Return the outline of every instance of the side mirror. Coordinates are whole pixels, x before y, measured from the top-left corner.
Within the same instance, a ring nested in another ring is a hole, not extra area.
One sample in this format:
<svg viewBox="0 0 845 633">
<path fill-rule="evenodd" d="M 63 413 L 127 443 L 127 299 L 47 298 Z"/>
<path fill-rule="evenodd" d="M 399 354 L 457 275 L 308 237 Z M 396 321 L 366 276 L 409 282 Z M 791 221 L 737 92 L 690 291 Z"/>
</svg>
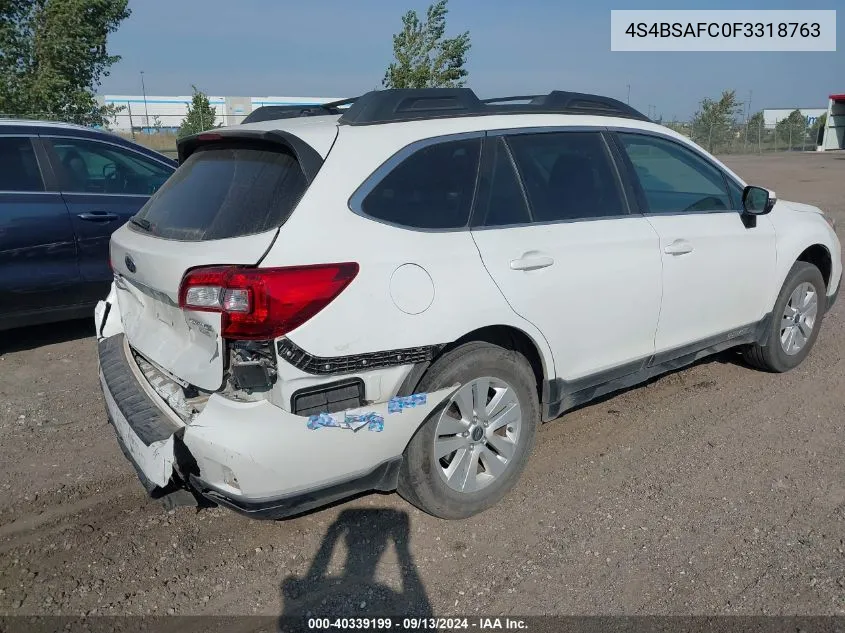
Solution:
<svg viewBox="0 0 845 633">
<path fill-rule="evenodd" d="M 750 215 L 764 215 L 769 213 L 772 209 L 777 201 L 776 195 L 774 192 L 764 188 L 755 186 L 746 186 L 743 192 L 742 199 L 743 212 Z"/>
</svg>

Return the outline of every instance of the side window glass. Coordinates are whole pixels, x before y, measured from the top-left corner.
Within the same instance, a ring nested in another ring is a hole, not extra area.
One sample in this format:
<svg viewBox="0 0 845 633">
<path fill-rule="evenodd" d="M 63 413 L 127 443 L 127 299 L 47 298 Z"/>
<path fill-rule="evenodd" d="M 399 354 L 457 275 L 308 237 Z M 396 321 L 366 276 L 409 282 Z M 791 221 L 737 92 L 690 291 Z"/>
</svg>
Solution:
<svg viewBox="0 0 845 633">
<path fill-rule="evenodd" d="M 26 137 L 0 137 L 0 191 L 31 192 L 44 191 L 44 184 L 36 156 L 30 139 Z"/>
<path fill-rule="evenodd" d="M 480 137 L 466 140 L 448 141 L 423 147 L 409 156 L 382 179 L 363 200 L 362 209 L 368 216 L 403 226 L 426 229 L 441 229 L 458 228 L 467 226 L 475 189 L 481 143 Z"/>
<path fill-rule="evenodd" d="M 692 151 L 672 141 L 645 135 L 620 133 L 619 138 L 633 166 L 647 201 L 650 213 L 670 213 L 720 211 L 729 210 L 733 208 L 722 173 Z"/>
<path fill-rule="evenodd" d="M 562 132 L 519 135 L 512 135 L 508 140 L 530 203 L 534 222 L 603 218 L 627 214 L 609 151 L 600 133 L 596 132 Z"/>
<path fill-rule="evenodd" d="M 58 139 L 52 139 L 52 144 L 59 161 L 58 167 L 62 191 L 77 193 L 96 193 L 150 195 L 156 192 L 173 172 L 170 168 L 123 148 L 93 141 L 80 139 Z"/>
<path fill-rule="evenodd" d="M 500 138 L 495 141 L 490 187 L 487 200 L 483 202 L 484 208 L 481 225 L 489 227 L 529 223 L 530 219 L 529 211 L 516 173 L 506 145 L 504 139 Z"/>
</svg>

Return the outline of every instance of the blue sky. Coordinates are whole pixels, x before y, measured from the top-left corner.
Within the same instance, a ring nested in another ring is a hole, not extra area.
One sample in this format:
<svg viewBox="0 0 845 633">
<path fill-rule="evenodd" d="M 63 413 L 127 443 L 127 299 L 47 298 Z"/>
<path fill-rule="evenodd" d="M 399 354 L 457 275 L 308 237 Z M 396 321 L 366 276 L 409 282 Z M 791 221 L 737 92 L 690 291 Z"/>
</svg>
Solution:
<svg viewBox="0 0 845 633">
<path fill-rule="evenodd" d="M 664 1 L 637 2 L 630 0 L 451 0 L 447 34 L 470 30 L 472 45 L 468 60 L 469 84 L 481 96 L 538 93 L 559 89 L 601 93 L 625 100 L 630 83 L 632 106 L 670 119 L 691 117 L 702 97 L 717 97 L 723 89 L 735 89 L 743 102 L 752 91 L 752 110 L 768 107 L 825 107 L 828 93 L 845 91 L 845 9 L 838 12 L 839 51 L 830 53 L 648 53 L 610 52 L 610 9 L 835 9 L 843 0 L 756 0 Z M 377 88 L 392 56 L 392 34 L 400 28 L 403 11 L 414 9 L 424 15 L 428 0 L 321 0 L 317 2 L 285 0 L 129 0 L 133 14 L 110 39 L 110 52 L 123 56 L 98 91 L 105 94 L 140 94 L 140 71 L 144 70 L 147 95 L 190 94 L 192 83 L 209 94 L 231 96 L 346 96 Z"/>
</svg>

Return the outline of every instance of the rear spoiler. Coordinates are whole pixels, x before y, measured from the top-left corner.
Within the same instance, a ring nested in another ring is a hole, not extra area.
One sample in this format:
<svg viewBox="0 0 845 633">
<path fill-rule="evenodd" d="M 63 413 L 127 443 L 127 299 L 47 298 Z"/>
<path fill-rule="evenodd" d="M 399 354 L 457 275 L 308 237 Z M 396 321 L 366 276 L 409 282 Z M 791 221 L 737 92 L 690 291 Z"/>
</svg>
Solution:
<svg viewBox="0 0 845 633">
<path fill-rule="evenodd" d="M 262 106 L 255 109 L 243 119 L 242 124 L 273 120 L 302 117 L 315 116 L 338 115 L 343 113 L 342 107 L 351 104 L 355 98 L 320 104 L 306 105 L 284 105 Z"/>
<path fill-rule="evenodd" d="M 305 176 L 307 183 L 310 185 L 323 163 L 323 159 L 315 149 L 294 134 L 281 130 L 264 130 L 242 129 L 235 127 L 208 131 L 182 138 L 177 142 L 178 160 L 180 165 L 200 147 L 205 147 L 220 143 L 228 143 L 242 141 L 247 145 L 271 145 L 282 146 L 293 154 L 297 160 Z"/>
</svg>

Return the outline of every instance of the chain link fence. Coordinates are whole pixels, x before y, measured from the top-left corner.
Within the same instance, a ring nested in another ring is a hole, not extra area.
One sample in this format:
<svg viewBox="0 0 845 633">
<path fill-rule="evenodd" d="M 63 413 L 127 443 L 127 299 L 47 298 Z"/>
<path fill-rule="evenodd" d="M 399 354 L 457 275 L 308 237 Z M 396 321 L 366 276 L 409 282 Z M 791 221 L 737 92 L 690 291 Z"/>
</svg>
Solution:
<svg viewBox="0 0 845 633">
<path fill-rule="evenodd" d="M 725 154 L 759 154 L 771 152 L 806 151 L 815 151 L 818 143 L 818 128 L 814 126 L 792 124 L 784 120 L 775 125 L 765 125 L 761 120 L 753 121 L 747 123 L 722 125 L 712 125 L 697 123 L 692 121 L 682 122 L 662 122 L 668 127 L 684 135 L 714 155 Z"/>
<path fill-rule="evenodd" d="M 765 125 L 762 120 L 752 120 L 746 123 L 722 125 L 699 124 L 693 121 L 662 121 L 664 125 L 686 136 L 713 154 L 758 154 L 770 152 L 805 151 L 815 151 L 818 140 L 818 130 L 816 126 L 796 125 L 784 120 L 773 126 Z M 113 132 L 150 148 L 175 157 L 178 131 L 185 114 L 148 114 L 124 111 L 111 116 L 104 126 L 96 126 Z M 36 114 L 0 114 L 0 118 L 43 120 L 59 120 L 70 123 L 84 124 L 83 121 Z M 208 127 L 220 125 L 234 125 L 240 123 L 244 115 L 226 115 L 218 110 L 214 122 L 208 122 Z"/>
</svg>

